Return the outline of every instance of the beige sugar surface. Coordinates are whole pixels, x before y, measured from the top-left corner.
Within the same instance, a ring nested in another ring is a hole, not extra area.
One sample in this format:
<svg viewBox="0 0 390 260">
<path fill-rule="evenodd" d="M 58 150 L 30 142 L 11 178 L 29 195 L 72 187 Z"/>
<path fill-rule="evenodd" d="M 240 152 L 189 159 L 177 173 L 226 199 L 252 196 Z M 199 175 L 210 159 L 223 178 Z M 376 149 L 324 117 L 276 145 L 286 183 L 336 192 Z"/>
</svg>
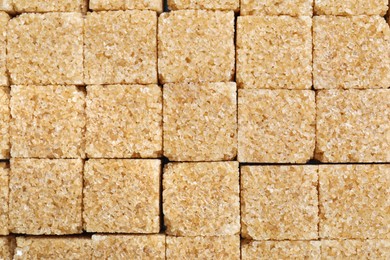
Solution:
<svg viewBox="0 0 390 260">
<path fill-rule="evenodd" d="M 237 153 L 237 116 L 236 83 L 183 83 L 171 84 L 173 83 L 164 85 L 163 90 L 164 105 L 163 109 L 164 117 L 163 131 L 164 149 L 164 156 L 173 161 L 211 161 L 230 160 L 234 159 Z"/>
<path fill-rule="evenodd" d="M 231 236 L 209 237 L 179 237 L 167 236 L 166 241 L 166 255 L 167 259 L 179 260 L 184 259 L 224 259 L 229 260 L 240 259 L 240 237 L 237 235 L 229 235 Z"/>
<path fill-rule="evenodd" d="M 163 0 L 90 0 L 89 3 L 89 8 L 95 11 L 110 10 L 131 10 L 135 9 L 142 10 L 151 10 L 159 12 L 159 13 L 162 12 L 163 6 Z"/>
<path fill-rule="evenodd" d="M 159 234 L 152 235 L 92 235 L 93 255 L 93 259 L 134 259 L 157 260 L 164 260 L 166 247 L 165 240 L 165 235 Z"/>
<path fill-rule="evenodd" d="M 92 259 L 92 244 L 90 239 L 81 237 L 59 237 L 28 236 L 24 237 L 16 237 L 16 246 L 13 260 L 34 259 L 40 259 L 44 260 L 59 259 L 59 260 L 66 259 Z"/>
</svg>

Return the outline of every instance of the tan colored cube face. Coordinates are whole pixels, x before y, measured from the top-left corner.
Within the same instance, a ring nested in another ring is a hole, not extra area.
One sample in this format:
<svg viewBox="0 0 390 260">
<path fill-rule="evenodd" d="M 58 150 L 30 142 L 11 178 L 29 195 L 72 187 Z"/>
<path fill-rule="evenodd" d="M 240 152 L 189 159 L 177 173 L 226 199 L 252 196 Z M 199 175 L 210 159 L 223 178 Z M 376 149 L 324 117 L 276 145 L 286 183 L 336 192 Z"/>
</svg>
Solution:
<svg viewBox="0 0 390 260">
<path fill-rule="evenodd" d="M 83 12 L 87 10 L 88 6 L 88 0 L 63 0 L 59 1 L 47 0 L 12 0 L 15 11 L 19 13 L 32 12 Z"/>
<path fill-rule="evenodd" d="M 39 85 L 62 84 L 83 84 L 83 18 L 81 13 L 47 13 L 43 14 L 22 14 L 9 21 L 7 37 L 7 66 L 12 84 L 34 84 Z"/>
<path fill-rule="evenodd" d="M 6 38 L 7 34 L 7 26 L 10 18 L 9 15 L 4 12 L 1 11 L 1 3 L 0 6 L 0 87 L 3 86 L 8 86 L 9 83 L 8 80 L 6 65 L 6 46 L 7 42 Z"/>
<path fill-rule="evenodd" d="M 337 0 L 317 0 L 314 6 L 314 10 L 316 15 L 333 15 L 346 16 L 369 15 L 379 15 L 384 16 L 388 7 L 388 0 L 345 0 L 341 1 Z"/>
<path fill-rule="evenodd" d="M 87 86 L 87 96 L 86 113 L 87 117 L 86 136 L 86 153 L 89 158 L 156 158 L 161 156 L 162 152 L 162 91 L 160 87 L 156 85 L 149 85 L 145 86 L 137 85 L 108 85 L 106 86 Z"/>
<path fill-rule="evenodd" d="M 376 164 L 374 165 L 320 165 L 319 170 L 319 190 L 320 218 L 319 233 L 321 238 L 332 239 L 390 239 L 390 221 L 388 217 L 388 188 L 390 184 L 390 165 L 384 165 Z"/>
<path fill-rule="evenodd" d="M 321 240 L 321 246 L 322 258 L 325 259 L 389 259 L 390 255 L 390 240 L 388 239 L 381 240 L 377 239 L 359 240 Z"/>
<path fill-rule="evenodd" d="M 163 14 L 159 16 L 158 37 L 158 56 L 159 78 L 161 83 L 196 82 L 227 82 L 233 80 L 235 64 L 234 29 L 234 12 L 213 11 L 199 10 L 181 10 Z"/>
<path fill-rule="evenodd" d="M 180 83 L 175 84 L 166 84 L 163 89 L 164 95 L 164 139 L 164 156 L 168 157 L 171 161 L 209 161 L 232 160 L 237 155 L 237 124 L 236 87 L 235 83 Z"/>
<path fill-rule="evenodd" d="M 154 235 L 92 235 L 93 255 L 93 259 L 116 259 L 120 256 L 121 259 L 131 259 L 138 258 L 136 259 L 157 260 L 165 260 L 165 235 L 156 234 Z"/>
<path fill-rule="evenodd" d="M 230 236 L 202 237 L 204 236 L 196 237 L 180 237 L 168 236 L 166 239 L 166 255 L 167 259 L 179 260 L 184 259 L 240 259 L 240 238 L 237 234 L 236 236 Z"/>
<path fill-rule="evenodd" d="M 81 217 L 82 203 L 82 178 L 83 164 L 82 160 L 76 159 L 58 159 L 54 160 L 46 159 L 11 159 L 11 167 L 9 185 L 10 189 L 9 210 L 10 231 L 14 233 L 38 235 L 53 235 L 76 234 L 82 232 L 82 221 Z"/>
<path fill-rule="evenodd" d="M 249 15 L 254 15 L 263 16 L 267 15 L 274 16 L 282 15 L 297 16 L 312 16 L 313 10 L 313 0 L 283 0 L 279 1 L 271 0 L 260 0 L 262 1 L 254 0 L 240 0 L 240 16 Z"/>
<path fill-rule="evenodd" d="M 162 12 L 163 6 L 163 0 L 90 0 L 89 3 L 89 8 L 95 11 L 110 10 L 151 10 L 159 12 L 159 13 Z"/>
<path fill-rule="evenodd" d="M 390 121 L 390 90 L 375 90 L 329 90 L 317 92 L 317 108 L 316 147 L 315 158 L 323 162 L 390 162 L 390 141 L 389 136 L 390 126 L 388 122 Z"/>
<path fill-rule="evenodd" d="M 0 259 L 10 260 L 13 259 L 14 253 L 14 247 L 15 241 L 13 237 L 0 237 Z"/>
<path fill-rule="evenodd" d="M 210 236 L 233 235 L 238 234 L 240 230 L 239 187 L 238 162 L 211 162 L 209 163 L 173 163 L 169 164 L 164 168 L 163 181 L 163 200 L 164 222 L 167 227 L 166 233 L 170 235 L 181 236 Z"/>
<path fill-rule="evenodd" d="M 75 86 L 48 86 L 16 85 L 11 87 L 11 114 L 12 116 L 10 129 L 11 145 L 11 157 L 36 158 L 85 158 L 85 152 L 84 134 L 85 128 L 85 94 L 84 90 Z"/>
<path fill-rule="evenodd" d="M 320 259 L 321 256 L 320 241 L 256 241 L 248 242 L 244 241 L 241 247 L 242 260 L 247 260 L 256 259 L 260 257 L 259 259 Z"/>
<path fill-rule="evenodd" d="M 312 19 L 309 17 L 269 16 L 246 16 L 244 17 L 238 17 L 237 24 L 237 83 L 240 88 L 271 89 L 310 89 L 312 85 Z"/>
<path fill-rule="evenodd" d="M 10 106 L 10 91 L 9 87 L 0 87 L 0 142 L 0 159 L 6 159 L 10 157 L 10 147 L 9 126 L 11 118 L 9 104 Z"/>
<path fill-rule="evenodd" d="M 84 51 L 84 62 L 85 72 L 84 76 L 86 84 L 152 84 L 157 83 L 157 16 L 155 12 L 149 11 L 132 10 L 127 11 L 91 12 L 87 14 L 85 21 L 84 40 L 85 38 Z"/>
<path fill-rule="evenodd" d="M 193 1 L 181 0 L 168 0 L 168 7 L 172 10 L 192 9 L 213 10 L 229 10 L 238 11 L 239 9 L 240 1 L 238 0 L 197 0 Z"/>
<path fill-rule="evenodd" d="M 33 259 L 92 259 L 92 244 L 90 239 L 81 237 L 43 237 L 45 236 L 37 237 L 28 236 L 26 237 L 16 237 L 16 246 L 14 256 L 14 260 Z"/>
<path fill-rule="evenodd" d="M 244 89 L 238 91 L 238 161 L 243 162 L 282 163 L 305 163 L 313 157 L 315 144 L 315 96 L 314 91 L 306 90 L 250 90 Z"/>
<path fill-rule="evenodd" d="M 313 70 L 314 88 L 319 89 L 357 89 L 380 88 L 389 88 L 390 84 L 390 29 L 383 17 L 377 16 L 354 16 L 350 17 L 322 16 L 315 16 L 313 20 L 313 40 L 314 44 L 313 61 Z"/>
<path fill-rule="evenodd" d="M 318 195 L 317 191 L 318 179 L 318 166 L 241 166 L 241 220 L 242 226 L 241 233 L 244 238 L 259 240 L 304 240 L 317 239 L 318 235 Z"/>
<path fill-rule="evenodd" d="M 84 183 L 83 216 L 84 228 L 89 232 L 122 233 L 158 233 L 160 230 L 160 212 L 159 212 L 161 164 L 159 160 L 123 160 L 91 159 L 86 162 L 84 174 Z"/>
<path fill-rule="evenodd" d="M 8 235 L 9 231 L 8 230 L 9 223 L 8 218 L 9 208 L 8 210 L 9 192 L 9 169 L 7 164 L 2 162 L 0 162 L 0 235 Z M 0 254 L 0 259 L 1 257 L 1 252 Z"/>
</svg>

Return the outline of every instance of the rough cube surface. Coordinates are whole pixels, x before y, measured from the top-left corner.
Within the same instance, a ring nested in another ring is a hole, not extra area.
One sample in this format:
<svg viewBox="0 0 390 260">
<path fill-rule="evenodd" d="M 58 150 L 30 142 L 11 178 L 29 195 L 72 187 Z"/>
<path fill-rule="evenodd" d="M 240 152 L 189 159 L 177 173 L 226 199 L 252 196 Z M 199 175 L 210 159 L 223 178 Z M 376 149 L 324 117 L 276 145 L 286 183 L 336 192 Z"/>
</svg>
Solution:
<svg viewBox="0 0 390 260">
<path fill-rule="evenodd" d="M 300 17 L 278 16 L 245 16 L 243 17 L 238 17 L 237 30 L 237 81 L 240 88 L 260 88 L 283 89 L 310 89 L 312 85 L 312 38 L 311 34 L 312 20 L 309 16 Z"/>
<path fill-rule="evenodd" d="M 314 53 L 313 60 L 313 65 L 314 87 L 318 89 L 342 88 L 346 89 L 353 88 L 390 88 L 390 29 L 383 17 L 377 16 L 360 16 L 346 17 L 324 16 L 315 16 L 313 22 Z"/>
<path fill-rule="evenodd" d="M 157 16 L 155 12 L 134 10 L 135 11 L 120 11 L 98 12 L 88 13 L 85 22 L 85 58 L 84 62 L 85 70 L 85 82 L 88 84 L 150 84 L 157 83 L 157 38 L 156 34 L 157 26 Z"/>
<path fill-rule="evenodd" d="M 16 247 L 14 256 L 14 260 L 35 259 L 43 259 L 47 260 L 54 259 L 92 259 L 92 246 L 91 239 L 80 237 L 79 238 L 73 237 L 16 237 Z"/>
<path fill-rule="evenodd" d="M 84 130 L 86 122 L 85 117 L 85 92 L 75 86 L 26 86 L 16 85 L 11 87 L 11 114 L 12 116 L 10 129 L 11 147 L 11 153 L 12 157 L 64 158 L 81 158 L 85 157 Z"/>
<path fill-rule="evenodd" d="M 15 11 L 20 13 L 27 12 L 82 12 L 86 11 L 87 7 L 87 0 L 63 0 L 59 1 L 49 0 L 12 0 Z"/>
<path fill-rule="evenodd" d="M 158 235 L 92 235 L 93 255 L 94 259 L 127 259 L 164 260 L 165 258 L 165 235 L 156 234 Z"/>
<path fill-rule="evenodd" d="M 337 0 L 316 0 L 315 2 L 314 10 L 317 15 L 342 15 L 346 16 L 355 15 L 379 15 L 384 16 L 388 8 L 388 0 L 345 0 L 341 1 Z"/>
<path fill-rule="evenodd" d="M 246 238 L 258 240 L 303 240 L 316 239 L 318 236 L 318 195 L 317 191 L 318 177 L 318 166 L 245 166 L 241 167 L 241 210 L 242 236 Z"/>
<path fill-rule="evenodd" d="M 6 48 L 7 40 L 6 42 L 7 34 L 7 27 L 10 17 L 4 12 L 0 12 L 0 86 L 7 86 L 8 84 L 8 79 L 6 67 Z"/>
<path fill-rule="evenodd" d="M 134 9 L 147 10 L 151 10 L 159 12 L 162 12 L 163 6 L 163 0 L 90 0 L 89 3 L 89 8 L 95 11 L 106 10 L 119 10 Z"/>
<path fill-rule="evenodd" d="M 15 242 L 13 237 L 0 237 L 0 259 L 5 260 L 13 260 L 14 249 L 15 247 Z"/>
<path fill-rule="evenodd" d="M 317 108 L 316 147 L 315 158 L 323 162 L 390 162 L 390 138 L 389 134 L 390 128 L 390 89 L 385 90 L 326 90 L 317 92 Z"/>
<path fill-rule="evenodd" d="M 159 160 L 121 160 L 91 159 L 86 162 L 84 173 L 84 184 L 83 215 L 85 228 L 88 232 L 145 233 L 157 233 L 160 231 L 159 202 L 161 164 Z"/>
<path fill-rule="evenodd" d="M 89 158 L 152 158 L 159 157 L 162 153 L 162 91 L 160 87 L 156 85 L 143 86 L 139 85 L 110 85 L 106 86 L 87 86 L 87 105 L 86 112 L 87 116 L 86 145 L 86 153 Z"/>
<path fill-rule="evenodd" d="M 44 14 L 22 14 L 10 20 L 8 28 L 7 39 L 7 66 L 12 84 L 83 84 L 83 19 L 81 13 L 46 13 Z"/>
<path fill-rule="evenodd" d="M 313 157 L 315 144 L 315 96 L 314 91 L 306 90 L 246 90 L 238 90 L 238 161 L 243 162 L 296 163 L 304 163 Z"/>
<path fill-rule="evenodd" d="M 168 236 L 166 239 L 166 255 L 167 259 L 179 260 L 184 259 L 240 259 L 240 237 L 238 236 L 205 237 L 172 237 Z"/>
<path fill-rule="evenodd" d="M 231 160 L 237 155 L 237 118 L 236 83 L 206 83 L 202 84 L 184 83 L 177 84 L 168 84 L 164 86 L 164 125 L 164 155 L 173 161 L 208 161 Z"/>
<path fill-rule="evenodd" d="M 53 235 L 82 233 L 82 221 L 81 217 L 82 203 L 82 186 L 83 182 L 82 178 L 83 162 L 79 159 L 71 159 L 67 160 L 63 159 L 52 160 L 48 159 L 11 159 L 11 166 L 9 186 L 10 186 L 9 213 L 10 231 L 14 233 L 31 234 L 49 234 Z"/>
<path fill-rule="evenodd" d="M 168 5 L 171 10 L 190 9 L 195 9 L 216 10 L 231 10 L 238 11 L 240 3 L 239 0 L 197 0 L 193 1 L 181 0 L 168 0 Z"/>
<path fill-rule="evenodd" d="M 388 215 L 390 204 L 388 196 L 388 190 L 390 186 L 390 165 L 387 164 L 383 165 L 376 164 L 374 165 L 320 165 L 319 170 L 319 185 L 320 221 L 319 230 L 321 238 L 341 239 L 346 238 L 365 239 L 369 238 L 382 239 L 390 239 L 390 219 Z"/>
<path fill-rule="evenodd" d="M 327 240 L 321 240 L 321 249 L 322 259 L 326 260 L 335 259 L 390 259 L 390 240 Z"/>
<path fill-rule="evenodd" d="M 2 162 L 0 162 L 0 235 L 6 235 L 9 233 L 8 230 L 8 204 L 9 190 L 8 186 L 9 182 L 9 170 L 6 164 Z"/>
<path fill-rule="evenodd" d="M 213 11 L 199 10 L 182 10 L 161 14 L 159 18 L 158 41 L 158 56 L 159 78 L 161 83 L 178 82 L 197 82 L 201 81 L 214 82 L 221 82 L 232 81 L 234 74 L 235 63 L 234 30 L 234 12 Z"/>
<path fill-rule="evenodd" d="M 272 0 L 241 0 L 240 13 L 242 15 L 257 15 L 261 16 L 268 15 L 279 15 L 302 16 L 311 16 L 313 12 L 313 0 L 282 0 L 278 1 Z"/>
<path fill-rule="evenodd" d="M 212 162 L 208 163 L 173 163 L 169 164 L 164 168 L 163 187 L 163 205 L 165 224 L 168 227 L 166 233 L 170 235 L 183 236 L 217 236 L 238 234 L 240 230 L 239 175 L 237 162 Z"/>
<path fill-rule="evenodd" d="M 12 4 L 12 0 L 0 0 L 0 11 L 4 11 L 9 13 L 13 13 L 14 10 Z"/>
<path fill-rule="evenodd" d="M 266 260 L 267 259 L 320 259 L 321 255 L 320 246 L 321 241 L 259 241 L 245 242 L 245 240 L 241 247 L 242 255 L 242 260 L 262 259 Z"/>
<path fill-rule="evenodd" d="M 10 101 L 10 91 L 8 87 L 1 87 L 0 85 L 0 159 L 6 159 L 10 157 L 10 146 L 9 127 L 11 118 L 10 115 L 10 107 L 9 109 Z"/>
</svg>

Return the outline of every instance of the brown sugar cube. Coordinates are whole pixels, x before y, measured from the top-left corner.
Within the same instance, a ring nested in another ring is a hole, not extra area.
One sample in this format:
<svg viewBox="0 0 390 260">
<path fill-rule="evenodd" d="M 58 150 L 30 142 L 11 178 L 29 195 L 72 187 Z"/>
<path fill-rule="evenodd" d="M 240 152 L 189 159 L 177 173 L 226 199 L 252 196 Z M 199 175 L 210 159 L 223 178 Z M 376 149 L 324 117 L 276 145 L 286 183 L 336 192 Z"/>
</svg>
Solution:
<svg viewBox="0 0 390 260">
<path fill-rule="evenodd" d="M 390 186 L 390 164 L 381 165 L 375 164 L 373 165 L 324 165 L 319 167 L 319 192 L 320 214 L 320 221 L 319 230 L 321 238 L 338 239 L 348 238 L 363 239 L 390 239 L 390 233 L 389 202 L 388 194 L 388 190 Z"/>
<path fill-rule="evenodd" d="M 318 236 L 318 195 L 317 191 L 318 177 L 318 166 L 245 166 L 241 167 L 241 214 L 242 236 L 246 238 L 258 240 L 303 240 L 316 239 Z"/>
<path fill-rule="evenodd" d="M 82 237 L 16 237 L 16 247 L 14 256 L 14 260 L 35 259 L 43 259 L 47 260 L 54 259 L 62 260 L 69 259 L 92 259 L 92 246 L 91 239 Z"/>
<path fill-rule="evenodd" d="M 235 64 L 234 29 L 234 12 L 213 11 L 199 10 L 181 10 L 161 14 L 159 18 L 158 33 L 158 56 L 159 78 L 161 83 L 178 82 L 198 82 L 202 81 L 213 82 L 224 82 L 233 80 Z"/>
<path fill-rule="evenodd" d="M 43 14 L 22 14 L 10 20 L 8 27 L 7 38 L 7 68 L 9 72 L 12 84 L 40 84 L 44 85 L 57 84 L 83 84 L 83 19 L 81 13 L 47 13 Z"/>
<path fill-rule="evenodd" d="M 7 13 L 3 12 L 0 11 L 0 86 L 7 86 L 8 84 L 8 79 L 6 67 L 6 46 L 7 26 L 10 18 Z M 1 8 L 1 3 L 0 6 Z"/>
<path fill-rule="evenodd" d="M 139 85 L 109 85 L 107 86 L 87 86 L 87 102 L 86 111 L 87 115 L 86 146 L 86 152 L 89 158 L 156 158 L 162 155 L 162 91 L 160 87 L 156 85 L 143 86 Z"/>
<path fill-rule="evenodd" d="M 8 230 L 8 208 L 9 188 L 8 189 L 9 182 L 9 170 L 6 164 L 7 163 L 0 162 L 0 235 L 8 235 L 9 231 Z"/>
<path fill-rule="evenodd" d="M 390 88 L 390 29 L 383 17 L 377 16 L 359 16 L 347 17 L 325 16 L 316 16 L 313 20 L 313 27 L 314 49 L 313 64 L 314 86 L 317 89 L 322 89 L 341 88 L 345 89 L 358 88 L 362 89 L 367 88 Z"/>
<path fill-rule="evenodd" d="M 254 0 L 241 0 L 241 8 L 240 13 L 242 16 L 247 15 L 257 15 L 261 16 L 268 15 L 275 16 L 279 15 L 300 16 L 312 16 L 313 12 L 313 0 L 282 0 L 278 1 L 272 0 L 260 0 L 262 1 Z"/>
<path fill-rule="evenodd" d="M 82 202 L 82 186 L 83 182 L 82 178 L 83 162 L 79 159 L 58 159 L 54 160 L 46 159 L 11 159 L 11 166 L 9 188 L 10 186 L 9 213 L 10 231 L 14 233 L 31 234 L 35 235 L 42 234 L 54 235 L 67 234 L 82 233 L 82 220 L 81 216 Z"/>
<path fill-rule="evenodd" d="M 321 240 L 321 249 L 322 259 L 326 260 L 337 259 L 390 259 L 390 240 Z"/>
<path fill-rule="evenodd" d="M 164 155 L 173 161 L 208 161 L 231 160 L 237 155 L 237 118 L 236 83 L 178 83 L 176 84 L 168 84 L 164 86 L 164 125 Z"/>
<path fill-rule="evenodd" d="M 85 40 L 85 58 L 84 62 L 85 70 L 85 83 L 90 84 L 150 84 L 157 83 L 157 16 L 155 12 L 134 10 L 135 11 L 120 11 L 98 12 L 88 13 L 85 22 L 85 30 L 84 34 Z"/>
<path fill-rule="evenodd" d="M 142 0 L 90 0 L 89 3 L 89 8 L 95 11 L 108 10 L 132 10 L 136 9 L 141 10 L 152 10 L 161 13 L 163 9 L 163 0 L 146 0 L 148 1 Z"/>
<path fill-rule="evenodd" d="M 314 7 L 314 10 L 317 15 L 334 15 L 345 16 L 368 15 L 379 15 L 384 16 L 388 8 L 388 0 L 345 0 L 341 1 L 337 0 L 316 0 L 316 3 Z"/>
<path fill-rule="evenodd" d="M 158 233 L 160 230 L 159 202 L 160 198 L 160 184 L 161 164 L 160 160 L 149 160 L 91 159 L 86 162 L 84 173 L 83 208 L 84 227 L 87 232 L 126 233 Z"/>
<path fill-rule="evenodd" d="M 284 163 L 305 163 L 313 157 L 315 145 L 315 119 L 316 115 L 315 106 L 315 96 L 314 91 L 306 90 L 252 90 L 247 89 L 238 91 L 238 161 L 243 162 Z"/>
<path fill-rule="evenodd" d="M 165 260 L 165 235 L 158 234 L 154 235 L 92 235 L 93 255 L 93 259 L 133 259 L 156 260 Z"/>
<path fill-rule="evenodd" d="M 11 153 L 12 157 L 61 158 L 81 158 L 85 157 L 84 151 L 85 105 L 85 92 L 75 86 L 11 86 L 11 114 L 12 116 L 10 128 L 11 144 Z"/>
<path fill-rule="evenodd" d="M 197 0 L 193 1 L 181 0 L 168 0 L 168 5 L 171 10 L 192 9 L 218 10 L 230 10 L 237 11 L 239 10 L 240 2 L 239 0 Z"/>
<path fill-rule="evenodd" d="M 323 162 L 390 162 L 390 138 L 389 134 L 390 128 L 390 89 L 383 90 L 373 89 L 371 90 L 326 90 L 317 92 L 317 108 L 316 147 L 315 158 Z"/>
<path fill-rule="evenodd" d="M 242 260 L 262 259 L 266 260 L 271 259 L 320 259 L 321 255 L 320 246 L 321 241 L 254 241 L 250 242 L 244 241 L 241 247 L 242 255 Z"/>
<path fill-rule="evenodd" d="M 10 101 L 10 91 L 8 87 L 1 87 L 0 85 L 0 159 L 6 159 L 10 157 L 10 147 L 9 126 L 11 118 L 10 115 L 10 107 L 9 109 Z"/>
<path fill-rule="evenodd" d="M 198 236 L 200 237 L 174 237 L 168 236 L 166 239 L 166 255 L 167 259 L 177 260 L 188 259 L 220 259 L 233 260 L 240 259 L 240 237 L 237 235 L 230 236 L 210 237 Z"/>
<path fill-rule="evenodd" d="M 87 9 L 87 4 L 88 6 L 87 0 L 63 0 L 59 1 L 49 0 L 12 0 L 15 11 L 19 13 L 30 12 L 85 12 Z"/>
<path fill-rule="evenodd" d="M 12 237 L 0 237 L 0 259 L 5 260 L 13 260 L 14 258 L 13 259 L 15 244 L 15 239 Z"/>
<path fill-rule="evenodd" d="M 203 163 L 170 163 L 164 168 L 163 187 L 163 207 L 165 224 L 167 228 L 166 234 L 170 235 L 181 236 L 213 236 L 234 235 L 239 233 L 240 229 L 239 177 L 238 162 L 205 162 Z"/>
<path fill-rule="evenodd" d="M 278 16 L 244 16 L 238 17 L 237 26 L 237 83 L 240 88 L 251 88 L 290 89 L 310 89 L 312 85 L 312 33 L 311 35 L 312 22 L 311 18 L 307 16 L 300 17 Z"/>
</svg>

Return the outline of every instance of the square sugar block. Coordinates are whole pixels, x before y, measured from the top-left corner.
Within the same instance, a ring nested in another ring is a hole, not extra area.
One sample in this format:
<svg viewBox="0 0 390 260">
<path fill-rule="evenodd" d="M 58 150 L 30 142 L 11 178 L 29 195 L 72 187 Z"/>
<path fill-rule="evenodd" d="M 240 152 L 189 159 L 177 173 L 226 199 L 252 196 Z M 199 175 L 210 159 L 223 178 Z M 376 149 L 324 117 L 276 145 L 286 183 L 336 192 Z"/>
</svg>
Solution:
<svg viewBox="0 0 390 260">
<path fill-rule="evenodd" d="M 209 82 L 225 82 L 233 80 L 235 67 L 234 24 L 234 12 L 198 10 L 179 10 L 161 14 L 159 18 L 158 33 L 158 58 L 159 78 L 161 83 L 198 82 L 206 81 Z"/>
<path fill-rule="evenodd" d="M 83 27 L 84 21 L 81 13 L 63 13 L 54 12 L 42 14 L 22 14 L 10 20 L 7 33 L 7 66 L 12 84 L 34 84 L 39 85 L 62 84 L 83 84 Z"/>
<path fill-rule="evenodd" d="M 83 164 L 82 160 L 78 159 L 11 159 L 11 167 L 9 185 L 10 189 L 9 202 L 9 213 L 10 231 L 14 233 L 38 235 L 52 235 L 76 234 L 82 232 L 82 188 L 83 182 L 82 178 Z"/>
<path fill-rule="evenodd" d="M 239 190 L 239 171 L 237 162 L 203 162 L 201 163 L 170 163 L 164 168 L 163 181 L 163 207 L 165 224 L 167 228 L 166 232 L 168 235 L 183 236 L 215 236 L 234 235 L 240 233 L 240 213 Z"/>
<path fill-rule="evenodd" d="M 172 83 L 164 85 L 163 91 L 164 103 L 163 114 L 164 112 L 164 122 L 163 126 L 164 134 L 164 156 L 168 157 L 171 161 L 210 161 L 231 160 L 235 158 L 237 153 L 237 116 L 236 83 Z"/>
<path fill-rule="evenodd" d="M 84 227 L 87 232 L 122 233 L 158 233 L 160 230 L 160 192 L 161 164 L 160 160 L 133 160 L 111 159 L 91 159 L 86 162 L 84 171 L 83 206 L 83 217 Z"/>
</svg>

